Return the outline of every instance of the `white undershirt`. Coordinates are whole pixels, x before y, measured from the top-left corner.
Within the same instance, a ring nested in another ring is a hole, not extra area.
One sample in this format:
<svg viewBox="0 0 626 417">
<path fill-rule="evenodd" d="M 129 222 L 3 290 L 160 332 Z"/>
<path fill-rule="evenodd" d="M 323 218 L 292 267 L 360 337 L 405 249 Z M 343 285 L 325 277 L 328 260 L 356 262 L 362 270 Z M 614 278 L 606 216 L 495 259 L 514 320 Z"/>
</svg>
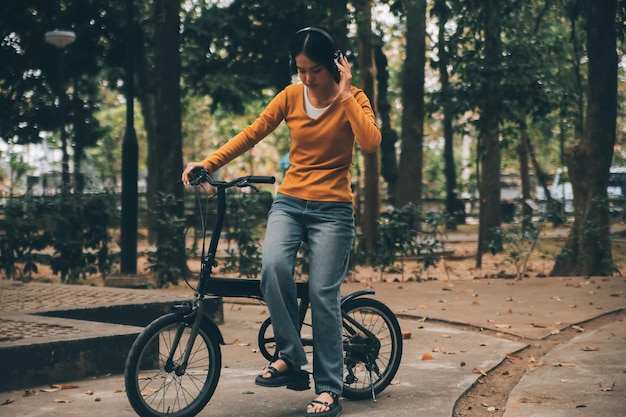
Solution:
<svg viewBox="0 0 626 417">
<path fill-rule="evenodd" d="M 323 108 L 317 108 L 312 105 L 309 99 L 308 94 L 308 90 L 306 86 L 304 86 L 305 108 L 307 115 L 313 119 L 316 119 L 320 117 L 330 106 L 330 104 L 327 106 Z"/>
</svg>

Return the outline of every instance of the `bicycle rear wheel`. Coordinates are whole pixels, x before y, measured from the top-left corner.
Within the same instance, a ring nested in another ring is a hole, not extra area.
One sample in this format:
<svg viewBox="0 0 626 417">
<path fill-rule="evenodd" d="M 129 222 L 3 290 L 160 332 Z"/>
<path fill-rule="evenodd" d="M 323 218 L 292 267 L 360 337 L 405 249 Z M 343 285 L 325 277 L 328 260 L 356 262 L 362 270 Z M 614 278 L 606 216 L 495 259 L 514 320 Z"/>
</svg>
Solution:
<svg viewBox="0 0 626 417">
<path fill-rule="evenodd" d="M 191 325 L 180 313 L 171 313 L 159 318 L 146 327 L 133 344 L 126 362 L 125 371 L 125 383 L 127 396 L 131 405 L 137 414 L 144 417 L 184 417 L 195 416 L 204 408 L 215 391 L 221 371 L 221 352 L 217 339 L 206 326 L 201 326 L 192 347 L 187 367 L 182 373 L 179 367 L 190 335 Z M 174 347 L 177 331 L 181 334 L 179 343 Z"/>
<path fill-rule="evenodd" d="M 400 364 L 402 353 L 402 337 L 399 324 L 394 314 L 385 304 L 370 298 L 357 298 L 346 303 L 342 308 L 344 315 L 343 325 L 344 361 L 344 383 L 343 396 L 348 399 L 359 400 L 372 397 L 372 392 L 379 395 L 392 381 Z M 346 314 L 374 335 L 377 339 L 373 340 L 345 318 Z"/>
</svg>

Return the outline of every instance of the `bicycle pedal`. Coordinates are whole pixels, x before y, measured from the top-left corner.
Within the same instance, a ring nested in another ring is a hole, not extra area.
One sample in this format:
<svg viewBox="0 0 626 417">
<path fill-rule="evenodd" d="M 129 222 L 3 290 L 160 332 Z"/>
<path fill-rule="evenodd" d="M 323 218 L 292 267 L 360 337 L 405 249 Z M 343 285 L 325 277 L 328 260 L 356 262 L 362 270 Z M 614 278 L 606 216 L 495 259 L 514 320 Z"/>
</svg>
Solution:
<svg viewBox="0 0 626 417">
<path fill-rule="evenodd" d="M 297 381 L 293 381 L 286 385 L 286 388 L 291 390 L 298 391 L 305 391 L 311 389 L 310 382 L 309 374 L 305 371 L 300 371 L 299 376 Z"/>
</svg>

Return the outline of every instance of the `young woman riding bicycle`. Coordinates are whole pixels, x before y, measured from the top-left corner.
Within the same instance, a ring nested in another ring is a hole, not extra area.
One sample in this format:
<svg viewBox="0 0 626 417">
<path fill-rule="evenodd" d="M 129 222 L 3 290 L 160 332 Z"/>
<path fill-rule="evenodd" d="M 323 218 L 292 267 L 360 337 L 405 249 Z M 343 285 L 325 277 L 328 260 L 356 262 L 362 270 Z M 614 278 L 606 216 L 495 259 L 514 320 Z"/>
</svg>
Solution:
<svg viewBox="0 0 626 417">
<path fill-rule="evenodd" d="M 347 271 L 348 258 L 354 237 L 354 225 L 350 173 L 355 138 L 363 151 L 375 152 L 381 141 L 381 135 L 376 125 L 373 109 L 365 93 L 352 85 L 351 67 L 345 56 L 339 52 L 333 37 L 324 29 L 309 27 L 296 32 L 290 43 L 291 70 L 298 75 L 301 83 L 290 85 L 276 95 L 256 120 L 222 147 L 202 161 L 188 163 L 182 174 L 183 183 L 188 183 L 191 172 L 200 167 L 213 172 L 247 151 L 273 131 L 283 120 L 287 124 L 291 137 L 289 160 L 290 165 L 270 210 L 263 249 L 261 288 L 269 310 L 278 350 L 278 359 L 266 367 L 255 380 L 258 386 L 277 387 L 295 383 L 304 376 L 300 369 L 307 361 L 300 335 L 296 286 L 293 276 L 297 252 L 302 242 L 306 241 L 310 250 L 309 286 L 313 332 L 313 374 L 317 398 L 307 405 L 306 415 L 335 417 L 343 411 L 339 399 L 343 386 L 342 322 L 340 304 L 340 287 Z"/>
</svg>

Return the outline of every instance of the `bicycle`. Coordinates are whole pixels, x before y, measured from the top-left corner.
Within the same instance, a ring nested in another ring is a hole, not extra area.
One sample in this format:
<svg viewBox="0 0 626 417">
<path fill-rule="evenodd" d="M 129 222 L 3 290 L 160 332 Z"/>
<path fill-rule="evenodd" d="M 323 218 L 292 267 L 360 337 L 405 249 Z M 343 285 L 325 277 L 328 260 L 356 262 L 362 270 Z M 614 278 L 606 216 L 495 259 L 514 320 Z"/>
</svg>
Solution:
<svg viewBox="0 0 626 417">
<path fill-rule="evenodd" d="M 192 299 L 175 305 L 172 312 L 155 319 L 139 335 L 131 347 L 125 366 L 125 386 L 128 399 L 135 412 L 141 416 L 160 417 L 166 416 L 187 417 L 196 415 L 207 405 L 217 386 L 221 369 L 221 354 L 220 345 L 224 345 L 224 339 L 218 326 L 205 311 L 203 301 L 206 296 L 262 298 L 259 279 L 212 277 L 212 271 L 217 266 L 216 253 L 226 213 L 226 190 L 233 187 L 250 187 L 258 191 L 254 184 L 274 184 L 274 177 L 246 176 L 227 182 L 214 180 L 206 170 L 195 170 L 189 183 L 195 186 L 195 193 L 198 203 L 202 233 L 201 266 L 199 280 Z M 365 296 L 374 294 L 374 290 L 361 290 L 342 297 L 341 304 L 343 324 L 344 374 L 343 396 L 348 399 L 358 400 L 370 397 L 375 401 L 377 395 L 391 383 L 399 367 L 402 354 L 402 338 L 399 323 L 391 310 L 382 302 Z M 208 249 L 205 245 L 208 227 L 202 205 L 201 189 L 206 183 L 214 187 L 217 204 L 217 211 Z M 275 360 L 276 349 L 271 320 L 267 319 L 260 327 L 258 337 L 259 350 L 267 360 Z M 300 327 L 307 326 L 307 313 L 309 309 L 308 282 L 297 282 Z M 310 383 L 286 387 L 295 390 L 310 389 Z M 312 338 L 302 338 L 303 346 L 313 346 Z"/>
</svg>

